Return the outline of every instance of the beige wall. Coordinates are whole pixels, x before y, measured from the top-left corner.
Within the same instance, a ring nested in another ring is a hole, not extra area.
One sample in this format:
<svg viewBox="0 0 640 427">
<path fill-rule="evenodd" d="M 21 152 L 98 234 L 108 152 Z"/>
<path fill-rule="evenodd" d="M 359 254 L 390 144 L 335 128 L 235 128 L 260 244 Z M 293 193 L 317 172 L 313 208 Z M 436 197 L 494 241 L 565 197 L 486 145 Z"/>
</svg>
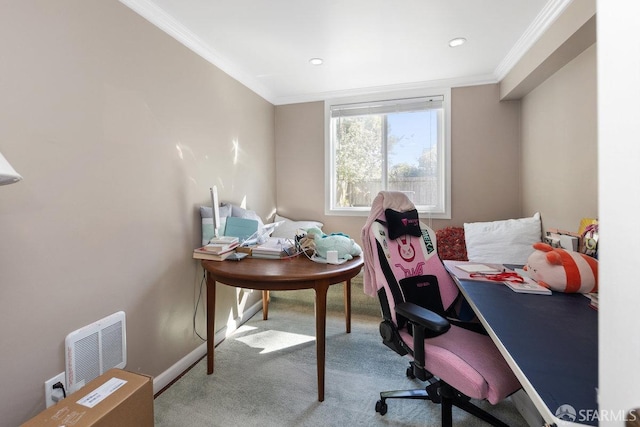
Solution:
<svg viewBox="0 0 640 427">
<path fill-rule="evenodd" d="M 434 221 L 435 229 L 450 225 L 461 225 L 466 222 L 499 220 L 531 215 L 536 212 L 521 211 L 519 174 L 520 168 L 520 101 L 499 101 L 499 85 L 483 85 L 468 87 L 456 88 L 452 90 L 452 203 L 453 219 L 448 223 Z"/>
<path fill-rule="evenodd" d="M 201 345 L 191 327 L 202 271 L 190 253 L 200 240 L 199 204 L 208 202 L 208 186 L 217 183 L 222 199 L 245 204 L 266 218 L 275 209 L 274 107 L 116 1 L 56 0 L 24 0 L 4 7 L 0 16 L 0 150 L 24 178 L 24 182 L 0 188 L 0 368 L 4 387 L 0 388 L 0 426 L 14 426 L 44 409 L 44 381 L 64 370 L 64 338 L 69 332 L 121 309 L 127 313 L 128 369 L 156 376 Z M 222 327 L 248 305 L 258 301 L 259 293 L 247 296 L 229 287 L 218 287 L 218 328 Z M 197 321 L 200 334 L 206 333 L 201 310 Z"/>
<path fill-rule="evenodd" d="M 452 225 L 461 225 L 465 222 L 512 218 L 521 215 L 519 192 L 519 171 L 520 101 L 499 101 L 499 85 L 452 88 L 452 220 L 432 220 L 433 229 L 437 229 Z M 324 215 L 324 104 L 320 102 L 313 103 L 276 106 L 276 117 L 277 201 L 280 214 L 295 219 L 318 219 L 325 224 L 324 230 L 328 232 L 342 231 L 359 240 L 360 232 L 367 217 L 331 216 Z"/>
<path fill-rule="evenodd" d="M 581 217 L 598 217 L 597 129 L 596 48 L 595 43 L 522 99 L 522 193 L 524 210 L 540 210 L 544 227 L 577 231 Z"/>
<path fill-rule="evenodd" d="M 278 208 L 278 214 L 300 220 L 324 217 L 324 102 L 312 102 L 297 104 L 275 106 L 275 151 L 277 167 L 276 174 L 276 193 L 279 201 Z"/>
</svg>

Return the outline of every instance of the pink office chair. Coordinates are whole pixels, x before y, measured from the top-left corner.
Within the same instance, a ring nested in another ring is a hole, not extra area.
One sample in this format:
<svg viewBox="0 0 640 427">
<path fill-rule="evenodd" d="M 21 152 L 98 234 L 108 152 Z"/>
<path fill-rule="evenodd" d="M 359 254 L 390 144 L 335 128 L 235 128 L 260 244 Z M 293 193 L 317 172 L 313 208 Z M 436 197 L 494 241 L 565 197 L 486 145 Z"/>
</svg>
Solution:
<svg viewBox="0 0 640 427">
<path fill-rule="evenodd" d="M 400 391 L 381 392 L 375 409 L 383 416 L 387 411 L 387 399 L 403 398 L 428 400 L 441 405 L 442 426 L 452 426 L 452 407 L 456 406 L 495 426 L 507 426 L 502 421 L 471 403 L 470 398 L 485 399 L 494 405 L 519 389 L 520 384 L 491 340 L 477 323 L 466 323 L 456 319 L 456 308 L 462 298 L 457 287 L 445 269 L 438 255 L 435 233 L 419 221 L 415 207 L 404 195 L 396 192 L 380 192 L 373 204 L 371 214 L 362 232 L 365 263 L 365 292 L 380 298 L 383 320 L 380 327 L 383 343 L 401 355 L 409 354 L 414 356 L 405 375 L 411 378 L 418 378 L 428 383 L 424 389 Z M 403 210 L 393 210 L 394 205 Z"/>
</svg>

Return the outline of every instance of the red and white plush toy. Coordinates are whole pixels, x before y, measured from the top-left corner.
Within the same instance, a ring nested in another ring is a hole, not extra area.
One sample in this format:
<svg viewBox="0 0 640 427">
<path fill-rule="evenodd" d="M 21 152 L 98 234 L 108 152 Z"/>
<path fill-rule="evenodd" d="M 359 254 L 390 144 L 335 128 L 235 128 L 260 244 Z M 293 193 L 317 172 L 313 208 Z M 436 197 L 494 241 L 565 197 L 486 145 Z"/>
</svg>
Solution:
<svg viewBox="0 0 640 427">
<path fill-rule="evenodd" d="M 536 250 L 529 256 L 527 264 L 524 268 L 535 281 L 539 284 L 555 291 L 570 293 L 589 293 L 598 291 L 598 260 L 578 252 L 567 251 L 559 248 L 554 248 L 544 243 L 535 243 L 532 247 Z"/>
</svg>

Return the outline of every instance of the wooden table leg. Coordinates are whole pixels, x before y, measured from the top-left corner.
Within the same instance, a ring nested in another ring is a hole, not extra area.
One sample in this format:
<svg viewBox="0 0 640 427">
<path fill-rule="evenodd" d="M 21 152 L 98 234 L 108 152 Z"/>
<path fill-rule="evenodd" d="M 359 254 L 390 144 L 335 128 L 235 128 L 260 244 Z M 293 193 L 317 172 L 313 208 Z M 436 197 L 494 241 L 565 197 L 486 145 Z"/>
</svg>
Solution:
<svg viewBox="0 0 640 427">
<path fill-rule="evenodd" d="M 351 281 L 349 278 L 344 284 L 344 299 L 345 315 L 346 329 L 346 333 L 351 333 Z"/>
<path fill-rule="evenodd" d="M 319 402 L 324 402 L 325 370 L 325 353 L 326 331 L 326 311 L 327 293 L 329 285 L 325 283 L 315 286 L 316 300 L 315 308 L 316 322 L 316 336 L 317 358 L 318 399 Z"/>
<path fill-rule="evenodd" d="M 214 370 L 214 352 L 215 330 L 215 314 L 216 292 L 216 282 L 209 272 L 207 274 L 207 374 L 212 374 Z"/>
<path fill-rule="evenodd" d="M 268 310 L 270 299 L 270 291 L 268 290 L 263 290 L 262 292 L 262 296 L 263 316 L 263 320 L 268 320 Z"/>
</svg>

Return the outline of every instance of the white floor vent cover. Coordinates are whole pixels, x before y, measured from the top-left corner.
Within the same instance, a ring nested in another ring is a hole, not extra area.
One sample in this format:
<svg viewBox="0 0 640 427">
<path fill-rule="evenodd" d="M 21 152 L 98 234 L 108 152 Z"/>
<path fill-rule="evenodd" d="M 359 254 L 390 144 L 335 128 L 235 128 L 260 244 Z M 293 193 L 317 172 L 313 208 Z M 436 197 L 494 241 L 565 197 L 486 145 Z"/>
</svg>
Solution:
<svg viewBox="0 0 640 427">
<path fill-rule="evenodd" d="M 120 311 L 75 331 L 67 335 L 65 342 L 66 378 L 68 392 L 74 392 L 93 379 L 112 368 L 124 368 L 126 364 L 126 336 L 125 313 Z"/>
</svg>

